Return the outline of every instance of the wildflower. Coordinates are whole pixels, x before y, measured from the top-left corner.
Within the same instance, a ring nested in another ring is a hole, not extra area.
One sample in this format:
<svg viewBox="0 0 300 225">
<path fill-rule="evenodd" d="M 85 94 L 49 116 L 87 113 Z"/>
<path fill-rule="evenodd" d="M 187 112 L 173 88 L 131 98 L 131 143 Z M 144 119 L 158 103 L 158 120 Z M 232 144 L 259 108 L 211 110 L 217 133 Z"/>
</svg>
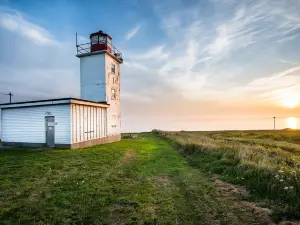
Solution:
<svg viewBox="0 0 300 225">
<path fill-rule="evenodd" d="M 281 170 L 278 170 L 279 173 L 283 173 L 285 171 Z"/>
<path fill-rule="evenodd" d="M 82 183 L 84 183 L 84 180 L 82 180 Z"/>
<path fill-rule="evenodd" d="M 240 178 L 243 180 L 244 180 L 244 178 Z"/>
<path fill-rule="evenodd" d="M 280 179 L 280 182 L 283 182 L 283 179 Z"/>
<path fill-rule="evenodd" d="M 275 178 L 278 178 L 279 177 L 278 173 L 276 176 L 275 174 Z"/>
<path fill-rule="evenodd" d="M 291 186 L 290 185 L 289 189 L 293 189 L 295 187 Z"/>
<path fill-rule="evenodd" d="M 77 184 L 78 186 L 78 183 Z"/>
<path fill-rule="evenodd" d="M 289 189 L 289 187 L 284 187 L 284 191 L 285 190 Z"/>
</svg>

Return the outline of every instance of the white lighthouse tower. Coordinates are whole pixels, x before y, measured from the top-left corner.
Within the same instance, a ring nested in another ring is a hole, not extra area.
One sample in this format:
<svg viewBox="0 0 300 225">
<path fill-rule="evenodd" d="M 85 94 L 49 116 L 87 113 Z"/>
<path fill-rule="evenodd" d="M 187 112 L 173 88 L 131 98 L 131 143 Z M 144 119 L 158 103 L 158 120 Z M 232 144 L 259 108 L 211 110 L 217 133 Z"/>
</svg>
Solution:
<svg viewBox="0 0 300 225">
<path fill-rule="evenodd" d="M 80 77 L 81 99 L 96 102 L 106 103 L 110 105 L 107 111 L 107 136 L 120 136 L 120 128 L 121 124 L 120 119 L 120 65 L 123 61 L 122 55 L 112 44 L 112 38 L 107 34 L 102 31 L 90 34 L 90 43 L 81 45 L 77 45 L 77 55 L 80 59 Z"/>
</svg>

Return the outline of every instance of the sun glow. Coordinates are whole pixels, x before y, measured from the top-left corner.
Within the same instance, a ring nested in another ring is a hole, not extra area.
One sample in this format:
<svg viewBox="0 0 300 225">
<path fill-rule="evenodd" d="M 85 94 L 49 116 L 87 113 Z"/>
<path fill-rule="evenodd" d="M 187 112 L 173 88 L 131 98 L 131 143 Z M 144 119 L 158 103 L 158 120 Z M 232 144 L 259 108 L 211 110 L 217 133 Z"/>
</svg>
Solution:
<svg viewBox="0 0 300 225">
<path fill-rule="evenodd" d="M 296 94 L 294 95 L 289 95 L 285 96 L 283 100 L 282 99 L 282 104 L 287 107 L 291 108 L 295 108 L 299 103 L 299 99 L 298 99 Z"/>
<path fill-rule="evenodd" d="M 287 120 L 287 124 L 288 128 L 295 129 L 297 128 L 297 122 L 296 118 L 292 117 L 289 117 Z"/>
</svg>

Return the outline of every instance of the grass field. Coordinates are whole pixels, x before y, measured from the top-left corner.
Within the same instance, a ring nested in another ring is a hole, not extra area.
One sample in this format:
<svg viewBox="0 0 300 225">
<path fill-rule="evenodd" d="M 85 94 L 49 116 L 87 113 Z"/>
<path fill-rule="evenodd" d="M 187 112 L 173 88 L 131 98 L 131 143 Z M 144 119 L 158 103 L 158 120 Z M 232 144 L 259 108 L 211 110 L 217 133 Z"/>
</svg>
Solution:
<svg viewBox="0 0 300 225">
<path fill-rule="evenodd" d="M 245 185 L 253 198 L 264 203 L 273 210 L 273 215 L 279 219 L 286 218 L 300 218 L 300 135 L 300 131 L 287 129 L 278 131 L 241 131 L 207 132 L 160 132 L 160 135 L 173 142 L 190 164 L 206 172 L 214 174 L 219 174 L 224 181 L 236 184 Z"/>
<path fill-rule="evenodd" d="M 222 132 L 178 132 L 154 134 L 139 134 L 137 139 L 126 139 L 116 143 L 101 145 L 79 150 L 38 150 L 25 148 L 0 150 L 0 224 L 214 224 L 271 224 L 268 210 L 258 206 L 265 207 L 266 200 L 275 201 L 284 206 L 280 211 L 277 206 L 276 215 L 295 217 L 299 216 L 296 211 L 300 207 L 296 204 L 299 200 L 299 187 L 295 179 L 299 174 L 290 172 L 297 169 L 298 145 L 298 133 L 284 131 L 273 136 L 273 133 Z M 263 198 L 262 205 L 244 201 L 249 197 L 243 188 L 223 182 L 221 179 L 235 183 L 246 185 L 252 193 Z M 261 151 L 270 154 L 276 154 L 276 157 L 266 156 L 258 157 Z M 293 189 L 284 190 L 285 186 L 293 186 Z M 291 167 L 281 161 L 287 159 Z M 295 199 L 295 203 L 290 202 L 291 198 Z M 271 202 L 266 205 L 275 206 Z M 177 149 L 172 146 L 175 142 Z M 251 151 L 256 152 L 252 157 Z M 271 164 L 276 161 L 276 166 Z M 254 150 L 250 146 L 256 146 Z M 285 172 L 277 172 L 281 169 Z"/>
</svg>

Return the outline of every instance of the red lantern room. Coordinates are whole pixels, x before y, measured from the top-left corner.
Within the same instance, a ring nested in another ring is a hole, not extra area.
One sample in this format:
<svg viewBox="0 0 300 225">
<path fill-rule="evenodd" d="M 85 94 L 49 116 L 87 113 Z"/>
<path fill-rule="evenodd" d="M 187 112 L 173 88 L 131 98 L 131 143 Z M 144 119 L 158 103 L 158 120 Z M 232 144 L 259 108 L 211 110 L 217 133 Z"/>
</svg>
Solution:
<svg viewBox="0 0 300 225">
<path fill-rule="evenodd" d="M 91 45 L 91 53 L 95 52 L 96 51 L 101 51 L 105 50 L 111 53 L 112 49 L 112 43 L 111 45 L 112 38 L 107 34 L 100 30 L 99 32 L 93 33 L 90 35 Z"/>
<path fill-rule="evenodd" d="M 122 53 L 118 50 L 112 45 L 112 40 L 111 36 L 107 34 L 100 30 L 99 32 L 94 33 L 90 34 L 90 42 L 82 44 L 78 44 L 77 39 L 77 34 L 76 32 L 76 37 L 77 57 L 92 56 L 90 55 L 100 54 L 105 52 L 109 54 L 116 59 L 121 63 L 123 62 Z"/>
</svg>

